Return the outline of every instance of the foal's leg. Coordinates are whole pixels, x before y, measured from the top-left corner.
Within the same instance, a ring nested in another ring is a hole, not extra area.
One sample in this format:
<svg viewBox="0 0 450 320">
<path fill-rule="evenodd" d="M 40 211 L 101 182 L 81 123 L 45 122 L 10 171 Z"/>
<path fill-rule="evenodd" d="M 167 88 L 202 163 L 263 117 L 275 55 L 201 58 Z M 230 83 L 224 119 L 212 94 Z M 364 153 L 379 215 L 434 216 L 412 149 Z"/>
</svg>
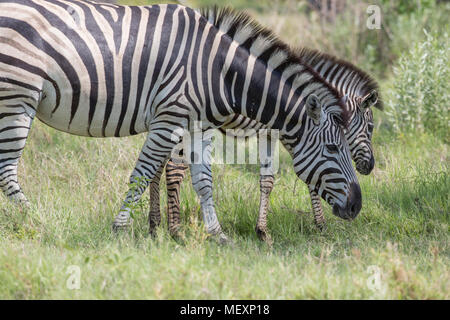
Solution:
<svg viewBox="0 0 450 320">
<path fill-rule="evenodd" d="M 274 175 L 260 175 L 260 200 L 259 213 L 255 230 L 260 240 L 267 242 L 268 244 L 272 244 L 272 240 L 267 227 L 267 217 L 269 202 L 270 195 L 273 188 L 274 182 Z"/>
<path fill-rule="evenodd" d="M 150 200 L 149 223 L 149 230 L 150 234 L 154 234 L 156 229 L 160 224 L 161 220 L 160 205 L 160 180 L 162 172 L 164 168 L 164 165 L 162 165 L 151 182 L 150 185 Z"/>
<path fill-rule="evenodd" d="M 269 203 L 270 195 L 272 191 L 274 183 L 274 175 L 275 171 L 274 164 L 274 151 L 272 143 L 270 136 L 265 139 L 266 144 L 266 148 L 261 148 L 261 138 L 259 139 L 260 143 L 260 181 L 260 201 L 259 212 L 257 222 L 255 229 L 256 233 L 260 240 L 267 242 L 268 244 L 272 244 L 272 240 L 267 227 L 267 218 Z"/>
<path fill-rule="evenodd" d="M 310 194 L 313 212 L 314 218 L 315 223 L 321 232 L 322 231 L 326 228 L 326 223 L 323 211 L 321 204 L 321 199 L 319 195 L 313 190 L 310 189 Z"/>
<path fill-rule="evenodd" d="M 166 166 L 166 175 L 167 199 L 167 211 L 168 227 L 169 231 L 172 236 L 177 236 L 179 231 L 181 222 L 180 213 L 180 190 L 181 184 L 185 177 L 186 171 L 188 167 L 184 163 L 177 164 L 170 160 Z"/>
<path fill-rule="evenodd" d="M 177 236 L 180 228 L 180 202 L 179 197 L 181 184 L 185 176 L 185 173 L 188 167 L 184 163 L 177 164 L 170 160 L 165 165 L 167 194 L 167 211 L 168 227 L 169 231 L 172 236 Z M 160 179 L 155 178 L 150 185 L 150 204 L 151 208 L 149 217 L 150 221 L 150 233 L 153 234 L 155 228 L 159 225 L 161 220 L 160 201 Z"/>
</svg>

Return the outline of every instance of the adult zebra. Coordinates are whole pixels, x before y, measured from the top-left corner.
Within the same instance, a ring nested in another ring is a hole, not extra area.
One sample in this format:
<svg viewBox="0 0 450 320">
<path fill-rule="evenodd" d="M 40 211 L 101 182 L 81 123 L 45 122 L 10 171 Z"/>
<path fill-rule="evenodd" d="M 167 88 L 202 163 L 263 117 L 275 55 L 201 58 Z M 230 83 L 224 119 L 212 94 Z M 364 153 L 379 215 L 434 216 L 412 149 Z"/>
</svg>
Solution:
<svg viewBox="0 0 450 320">
<path fill-rule="evenodd" d="M 310 66 L 336 88 L 340 94 L 348 96 L 347 105 L 351 115 L 349 128 L 344 132 L 350 147 L 351 154 L 357 169 L 361 174 L 368 175 L 372 171 L 375 161 L 371 144 L 371 140 L 373 128 L 373 116 L 371 106 L 382 109 L 382 103 L 378 96 L 378 86 L 375 80 L 366 73 L 352 64 L 332 56 L 310 49 L 304 48 L 298 51 L 299 58 Z M 188 166 L 182 163 L 176 163 L 169 161 L 166 167 L 166 177 L 168 204 L 167 209 L 168 227 L 171 234 L 176 234 L 180 225 L 180 207 L 179 198 L 180 186 L 185 176 Z M 255 228 L 259 237 L 270 242 L 270 237 L 267 230 L 267 213 L 269 197 L 274 185 L 273 169 L 262 166 L 260 177 L 260 202 L 258 220 Z M 240 115 L 220 128 L 224 134 L 233 135 L 233 130 L 237 130 L 239 136 L 243 130 L 256 130 L 261 127 L 260 124 Z M 152 220 L 151 229 L 155 228 L 160 223 L 159 188 L 156 184 L 150 190 L 150 201 L 152 208 L 150 215 Z M 319 197 L 313 189 L 309 188 L 315 223 L 321 230 L 325 225 L 325 220 Z M 206 16 L 216 13 L 209 11 L 202 13 Z M 206 168 L 207 172 L 205 175 L 210 175 L 210 168 Z M 225 132 L 224 128 L 229 129 Z"/>
<path fill-rule="evenodd" d="M 354 218 L 361 210 L 361 194 L 343 133 L 349 115 L 337 92 L 309 67 L 305 65 L 281 42 L 265 30 L 257 30 L 250 21 L 232 30 L 244 17 L 237 15 L 223 16 L 230 22 L 219 28 L 192 9 L 176 5 L 158 5 L 145 7 L 120 6 L 73 0 L 0 0 L 0 177 L 2 190 L 10 198 L 24 204 L 28 203 L 17 180 L 17 166 L 34 116 L 49 125 L 64 132 L 91 137 L 118 137 L 148 132 L 148 136 L 130 178 L 131 182 L 145 180 L 138 187 L 130 189 L 113 226 L 120 227 L 129 223 L 130 203 L 137 201 L 152 179 L 161 172 L 163 164 L 178 141 L 172 137 L 185 129 L 192 130 L 193 121 L 202 121 L 204 129 L 219 127 L 236 114 L 244 115 L 282 133 L 293 150 L 295 171 L 300 178 L 314 187 L 342 218 Z M 207 231 L 224 237 L 214 212 L 203 211 Z"/>
</svg>

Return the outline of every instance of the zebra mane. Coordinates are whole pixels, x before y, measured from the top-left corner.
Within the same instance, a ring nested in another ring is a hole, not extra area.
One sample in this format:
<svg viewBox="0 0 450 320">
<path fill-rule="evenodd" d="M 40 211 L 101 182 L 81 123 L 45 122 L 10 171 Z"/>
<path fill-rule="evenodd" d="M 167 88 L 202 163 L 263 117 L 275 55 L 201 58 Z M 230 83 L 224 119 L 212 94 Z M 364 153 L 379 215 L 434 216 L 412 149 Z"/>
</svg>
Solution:
<svg viewBox="0 0 450 320">
<path fill-rule="evenodd" d="M 226 34 L 243 48 L 247 49 L 250 53 L 256 56 L 267 65 L 268 68 L 278 71 L 281 73 L 289 68 L 296 70 L 299 66 L 301 70 L 307 70 L 312 77 L 311 80 L 316 80 L 334 94 L 337 99 L 335 103 L 341 108 L 341 115 L 342 125 L 347 127 L 351 118 L 351 113 L 343 102 L 340 93 L 324 79 L 309 65 L 304 62 L 295 50 L 293 50 L 268 28 L 264 27 L 256 21 L 246 12 L 241 12 L 229 7 L 222 7 L 214 6 L 199 9 L 200 14 L 221 31 Z"/>
<path fill-rule="evenodd" d="M 306 63 L 312 66 L 314 66 L 322 62 L 329 62 L 335 65 L 336 64 L 340 67 L 350 71 L 357 75 L 358 79 L 358 86 L 361 91 L 359 93 L 363 96 L 367 95 L 374 90 L 376 90 L 378 94 L 378 102 L 373 106 L 379 109 L 379 110 L 383 110 L 383 103 L 379 93 L 379 87 L 377 82 L 367 73 L 356 66 L 349 62 L 326 53 L 320 51 L 315 49 L 305 48 L 301 48 L 297 50 L 298 56 Z"/>
</svg>

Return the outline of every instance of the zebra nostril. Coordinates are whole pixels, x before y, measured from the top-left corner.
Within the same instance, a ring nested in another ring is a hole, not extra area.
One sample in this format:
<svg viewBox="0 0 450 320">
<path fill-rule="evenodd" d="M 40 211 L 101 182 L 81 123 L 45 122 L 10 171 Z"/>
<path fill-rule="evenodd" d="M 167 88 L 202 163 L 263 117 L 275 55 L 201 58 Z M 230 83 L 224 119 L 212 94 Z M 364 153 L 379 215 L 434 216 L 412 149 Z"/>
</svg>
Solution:
<svg viewBox="0 0 450 320">
<path fill-rule="evenodd" d="M 355 183 L 354 182 L 351 186 L 350 195 L 350 202 L 349 213 L 351 217 L 351 218 L 355 218 L 359 213 L 361 209 L 362 205 L 362 199 L 361 190 L 359 185 Z"/>
<path fill-rule="evenodd" d="M 356 206 L 355 204 L 351 206 L 351 208 L 350 212 L 352 217 L 355 216 L 355 212 L 357 211 Z"/>
</svg>

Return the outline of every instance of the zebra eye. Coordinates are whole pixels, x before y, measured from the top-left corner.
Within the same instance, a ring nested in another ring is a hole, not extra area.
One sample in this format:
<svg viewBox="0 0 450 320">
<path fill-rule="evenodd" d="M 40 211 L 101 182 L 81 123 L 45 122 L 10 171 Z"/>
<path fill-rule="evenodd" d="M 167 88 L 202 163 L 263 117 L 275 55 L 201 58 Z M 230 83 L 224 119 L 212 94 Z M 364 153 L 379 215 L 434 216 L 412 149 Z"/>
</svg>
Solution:
<svg viewBox="0 0 450 320">
<path fill-rule="evenodd" d="M 338 153 L 339 149 L 337 145 L 332 144 L 328 144 L 327 143 L 326 148 L 329 153 Z"/>
</svg>

